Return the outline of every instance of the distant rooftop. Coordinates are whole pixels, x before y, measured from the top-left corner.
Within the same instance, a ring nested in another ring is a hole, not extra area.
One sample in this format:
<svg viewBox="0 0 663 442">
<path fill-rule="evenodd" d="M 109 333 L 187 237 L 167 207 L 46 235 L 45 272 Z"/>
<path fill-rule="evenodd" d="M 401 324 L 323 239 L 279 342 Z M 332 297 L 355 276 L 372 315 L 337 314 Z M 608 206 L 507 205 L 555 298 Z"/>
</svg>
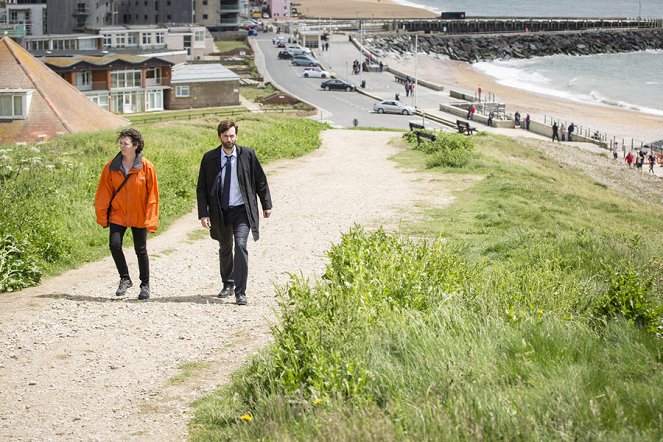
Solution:
<svg viewBox="0 0 663 442">
<path fill-rule="evenodd" d="M 235 80 L 239 81 L 240 77 L 235 73 L 218 63 L 203 63 L 199 64 L 183 64 L 176 66 L 172 69 L 172 77 L 171 82 L 172 84 L 193 82 L 191 81 L 200 82 L 227 81 Z"/>
</svg>

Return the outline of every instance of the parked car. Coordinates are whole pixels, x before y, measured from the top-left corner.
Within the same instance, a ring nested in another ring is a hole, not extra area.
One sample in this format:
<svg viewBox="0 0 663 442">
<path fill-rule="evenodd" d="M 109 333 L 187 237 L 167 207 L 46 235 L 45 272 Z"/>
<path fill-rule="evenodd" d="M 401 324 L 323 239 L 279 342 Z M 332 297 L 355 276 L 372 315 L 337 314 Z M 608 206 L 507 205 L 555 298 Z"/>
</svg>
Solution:
<svg viewBox="0 0 663 442">
<path fill-rule="evenodd" d="M 325 78 L 329 77 L 329 72 L 326 71 L 321 69 L 322 68 L 315 66 L 317 67 L 309 67 L 305 68 L 303 72 L 303 76 L 307 78 L 311 77 L 312 78 Z"/>
<path fill-rule="evenodd" d="M 290 44 L 286 46 L 286 50 L 290 51 L 293 55 L 297 55 L 302 54 L 308 55 L 311 54 L 311 50 L 308 48 L 302 47 L 301 45 L 297 44 Z"/>
<path fill-rule="evenodd" d="M 284 59 L 289 60 L 293 58 L 292 54 L 290 52 L 283 50 L 278 53 L 278 59 Z"/>
<path fill-rule="evenodd" d="M 278 40 L 276 44 L 278 48 L 285 48 L 286 46 L 286 45 L 285 41 L 281 40 Z"/>
<path fill-rule="evenodd" d="M 320 64 L 318 61 L 310 57 L 301 55 L 296 55 L 292 57 L 291 64 L 292 64 L 296 66 L 319 66 Z"/>
<path fill-rule="evenodd" d="M 382 113 L 394 113 L 406 115 L 413 115 L 416 111 L 413 106 L 406 105 L 400 101 L 392 100 L 385 100 L 374 104 L 373 109 L 375 112 Z"/>
<path fill-rule="evenodd" d="M 321 83 L 321 88 L 328 91 L 331 90 L 344 90 L 349 92 L 356 90 L 356 87 L 352 84 L 342 80 L 338 79 L 330 79 Z"/>
</svg>

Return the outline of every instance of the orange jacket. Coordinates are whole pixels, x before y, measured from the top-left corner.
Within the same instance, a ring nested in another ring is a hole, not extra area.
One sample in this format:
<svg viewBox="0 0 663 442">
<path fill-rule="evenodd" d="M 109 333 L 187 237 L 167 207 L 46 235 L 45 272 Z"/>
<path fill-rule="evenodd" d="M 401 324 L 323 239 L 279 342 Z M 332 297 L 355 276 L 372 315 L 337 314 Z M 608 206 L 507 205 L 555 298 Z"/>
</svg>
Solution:
<svg viewBox="0 0 663 442">
<path fill-rule="evenodd" d="M 157 177 L 154 165 L 140 154 L 138 153 L 133 167 L 129 172 L 130 177 L 124 186 L 111 202 L 110 223 L 128 227 L 146 228 L 148 232 L 152 233 L 156 231 L 158 226 L 159 204 Z M 116 157 L 105 165 L 101 175 L 95 199 L 95 207 L 97 223 L 103 227 L 108 227 L 107 212 L 112 195 L 120 186 L 124 180 L 124 175 L 121 170 L 122 154 L 118 153 Z"/>
</svg>

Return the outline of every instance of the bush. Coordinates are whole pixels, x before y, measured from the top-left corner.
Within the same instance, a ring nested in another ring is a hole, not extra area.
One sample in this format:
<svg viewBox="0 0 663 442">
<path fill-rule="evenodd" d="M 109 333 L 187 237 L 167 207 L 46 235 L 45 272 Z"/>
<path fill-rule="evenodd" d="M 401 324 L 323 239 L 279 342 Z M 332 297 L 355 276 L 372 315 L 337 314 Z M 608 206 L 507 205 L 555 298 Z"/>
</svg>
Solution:
<svg viewBox="0 0 663 442">
<path fill-rule="evenodd" d="M 604 319 L 623 318 L 628 322 L 644 327 L 648 332 L 663 336 L 663 306 L 655 304 L 652 298 L 653 279 L 642 275 L 628 264 L 624 270 L 614 272 L 610 279 L 610 284 L 606 294 L 597 300 L 594 307 L 595 317 Z"/>
<path fill-rule="evenodd" d="M 33 255 L 28 253 L 29 245 L 26 240 L 19 241 L 14 236 L 4 233 L 0 233 L 0 293 L 3 292 L 17 290 L 37 284 L 40 281 L 42 274 Z"/>
<path fill-rule="evenodd" d="M 404 134 L 404 137 L 410 145 L 414 145 L 414 148 L 427 154 L 426 165 L 428 168 L 439 167 L 462 168 L 468 164 L 474 150 L 474 142 L 468 137 L 458 134 L 436 133 L 436 141 L 422 141 L 417 144 L 415 131 L 411 131 Z M 424 132 L 431 133 L 429 131 Z"/>
</svg>

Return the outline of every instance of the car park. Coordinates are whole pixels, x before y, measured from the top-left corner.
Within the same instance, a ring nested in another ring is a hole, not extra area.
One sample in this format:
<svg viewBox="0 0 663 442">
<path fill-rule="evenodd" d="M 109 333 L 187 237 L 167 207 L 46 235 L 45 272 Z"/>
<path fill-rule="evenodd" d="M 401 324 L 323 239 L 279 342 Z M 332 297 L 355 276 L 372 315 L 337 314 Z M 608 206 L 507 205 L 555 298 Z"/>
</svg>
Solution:
<svg viewBox="0 0 663 442">
<path fill-rule="evenodd" d="M 327 91 L 332 90 L 344 90 L 349 92 L 356 90 L 356 87 L 352 84 L 342 80 L 338 79 L 330 79 L 321 83 L 321 88 Z"/>
<path fill-rule="evenodd" d="M 318 61 L 310 57 L 301 55 L 296 55 L 292 57 L 291 64 L 295 65 L 296 66 L 319 66 L 320 64 Z"/>
<path fill-rule="evenodd" d="M 323 70 L 319 67 L 308 67 L 306 68 L 305 68 L 302 75 L 306 78 L 326 78 L 330 76 L 329 72 Z"/>
<path fill-rule="evenodd" d="M 293 58 L 292 54 L 290 52 L 283 50 L 284 51 L 279 51 L 278 56 L 277 56 L 279 60 L 284 59 L 289 60 Z"/>
<path fill-rule="evenodd" d="M 412 106 L 406 105 L 400 101 L 394 100 L 384 100 L 374 104 L 373 109 L 375 112 L 382 113 L 393 113 L 407 115 L 411 115 L 415 113 L 416 109 Z"/>
</svg>

